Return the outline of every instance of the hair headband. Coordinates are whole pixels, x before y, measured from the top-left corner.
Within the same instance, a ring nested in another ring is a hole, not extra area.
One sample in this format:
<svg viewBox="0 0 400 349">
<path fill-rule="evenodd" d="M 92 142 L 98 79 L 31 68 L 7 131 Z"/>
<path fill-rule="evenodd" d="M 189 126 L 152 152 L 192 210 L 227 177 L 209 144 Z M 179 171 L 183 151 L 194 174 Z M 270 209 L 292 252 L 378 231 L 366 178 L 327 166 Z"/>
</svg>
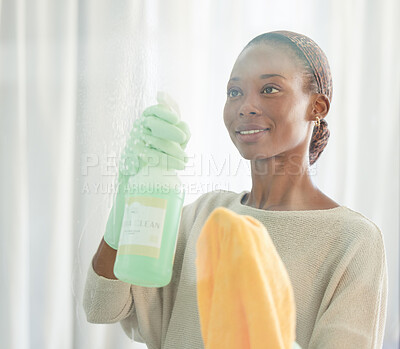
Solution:
<svg viewBox="0 0 400 349">
<path fill-rule="evenodd" d="M 304 35 L 293 32 L 287 31 L 275 31 L 269 33 L 273 33 L 281 35 L 289 39 L 304 55 L 313 71 L 318 87 L 318 92 L 326 95 L 331 102 L 333 92 L 331 72 L 327 58 L 325 54 L 322 50 L 313 40 L 308 37 Z"/>
</svg>

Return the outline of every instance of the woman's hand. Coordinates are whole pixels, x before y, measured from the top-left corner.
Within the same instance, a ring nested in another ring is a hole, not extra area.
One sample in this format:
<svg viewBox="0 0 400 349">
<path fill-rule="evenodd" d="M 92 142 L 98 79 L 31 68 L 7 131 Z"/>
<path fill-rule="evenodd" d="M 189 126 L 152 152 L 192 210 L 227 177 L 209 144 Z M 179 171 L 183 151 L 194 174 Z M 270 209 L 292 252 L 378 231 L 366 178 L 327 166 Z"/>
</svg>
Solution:
<svg viewBox="0 0 400 349">
<path fill-rule="evenodd" d="M 120 174 L 125 175 L 134 175 L 146 164 L 159 165 L 164 168 L 181 170 L 184 169 L 187 159 L 184 150 L 191 136 L 188 125 L 185 122 L 180 120 L 179 110 L 176 103 L 166 94 L 159 92 L 157 98 L 158 104 L 151 106 L 144 110 L 141 118 L 137 119 L 131 132 L 121 158 L 120 170 Z"/>
<path fill-rule="evenodd" d="M 119 238 L 123 219 L 125 204 L 125 189 L 128 183 L 130 176 L 134 176 L 148 163 L 153 166 L 159 164 L 164 168 L 182 170 L 187 162 L 186 155 L 184 151 L 191 135 L 187 124 L 180 120 L 179 110 L 176 103 L 166 94 L 159 92 L 157 96 L 157 100 L 158 104 L 151 106 L 144 110 L 141 118 L 135 120 L 133 128 L 129 136 L 121 156 L 119 167 L 118 185 L 115 200 L 108 218 L 104 239 L 107 244 L 114 249 L 118 249 Z"/>
</svg>

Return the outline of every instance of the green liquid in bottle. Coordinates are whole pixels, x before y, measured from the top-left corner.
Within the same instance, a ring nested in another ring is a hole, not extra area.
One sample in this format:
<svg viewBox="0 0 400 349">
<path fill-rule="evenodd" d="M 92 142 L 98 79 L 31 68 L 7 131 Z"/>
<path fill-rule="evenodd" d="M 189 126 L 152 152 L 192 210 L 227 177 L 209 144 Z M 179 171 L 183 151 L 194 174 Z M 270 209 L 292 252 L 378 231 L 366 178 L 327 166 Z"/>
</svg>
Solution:
<svg viewBox="0 0 400 349">
<path fill-rule="evenodd" d="M 114 274 L 118 279 L 136 285 L 150 287 L 163 287 L 171 281 L 174 258 L 184 196 L 180 181 L 175 172 L 166 172 L 160 168 L 146 166 L 137 174 L 129 179 L 128 186 L 129 191 L 125 195 L 125 208 L 118 249 L 114 269 Z"/>
</svg>

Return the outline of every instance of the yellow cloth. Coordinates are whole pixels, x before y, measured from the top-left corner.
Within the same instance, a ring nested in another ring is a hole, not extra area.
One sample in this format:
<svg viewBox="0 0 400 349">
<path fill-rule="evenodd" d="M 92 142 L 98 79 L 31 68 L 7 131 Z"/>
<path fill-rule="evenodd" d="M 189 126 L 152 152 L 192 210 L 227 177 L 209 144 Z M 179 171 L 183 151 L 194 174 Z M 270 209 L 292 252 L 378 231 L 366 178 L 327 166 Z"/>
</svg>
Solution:
<svg viewBox="0 0 400 349">
<path fill-rule="evenodd" d="M 212 211 L 204 225 L 197 241 L 196 249 L 197 285 L 197 297 L 203 341 L 206 349 L 246 349 L 291 348 L 295 339 L 295 307 L 292 286 L 286 270 L 264 225 L 251 216 L 239 215 L 228 209 L 220 207 Z"/>
</svg>

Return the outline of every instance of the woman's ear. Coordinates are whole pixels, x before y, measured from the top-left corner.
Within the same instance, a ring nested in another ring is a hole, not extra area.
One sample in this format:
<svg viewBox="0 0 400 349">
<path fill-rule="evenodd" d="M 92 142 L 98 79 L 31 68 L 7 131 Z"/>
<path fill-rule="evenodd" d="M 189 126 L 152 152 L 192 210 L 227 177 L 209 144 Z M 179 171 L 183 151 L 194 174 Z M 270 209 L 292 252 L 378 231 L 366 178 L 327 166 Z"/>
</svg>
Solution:
<svg viewBox="0 0 400 349">
<path fill-rule="evenodd" d="M 314 97 L 312 113 L 313 117 L 318 116 L 319 116 L 321 120 L 323 118 L 328 114 L 330 107 L 330 102 L 327 96 L 323 94 L 317 94 L 315 98 Z"/>
</svg>

